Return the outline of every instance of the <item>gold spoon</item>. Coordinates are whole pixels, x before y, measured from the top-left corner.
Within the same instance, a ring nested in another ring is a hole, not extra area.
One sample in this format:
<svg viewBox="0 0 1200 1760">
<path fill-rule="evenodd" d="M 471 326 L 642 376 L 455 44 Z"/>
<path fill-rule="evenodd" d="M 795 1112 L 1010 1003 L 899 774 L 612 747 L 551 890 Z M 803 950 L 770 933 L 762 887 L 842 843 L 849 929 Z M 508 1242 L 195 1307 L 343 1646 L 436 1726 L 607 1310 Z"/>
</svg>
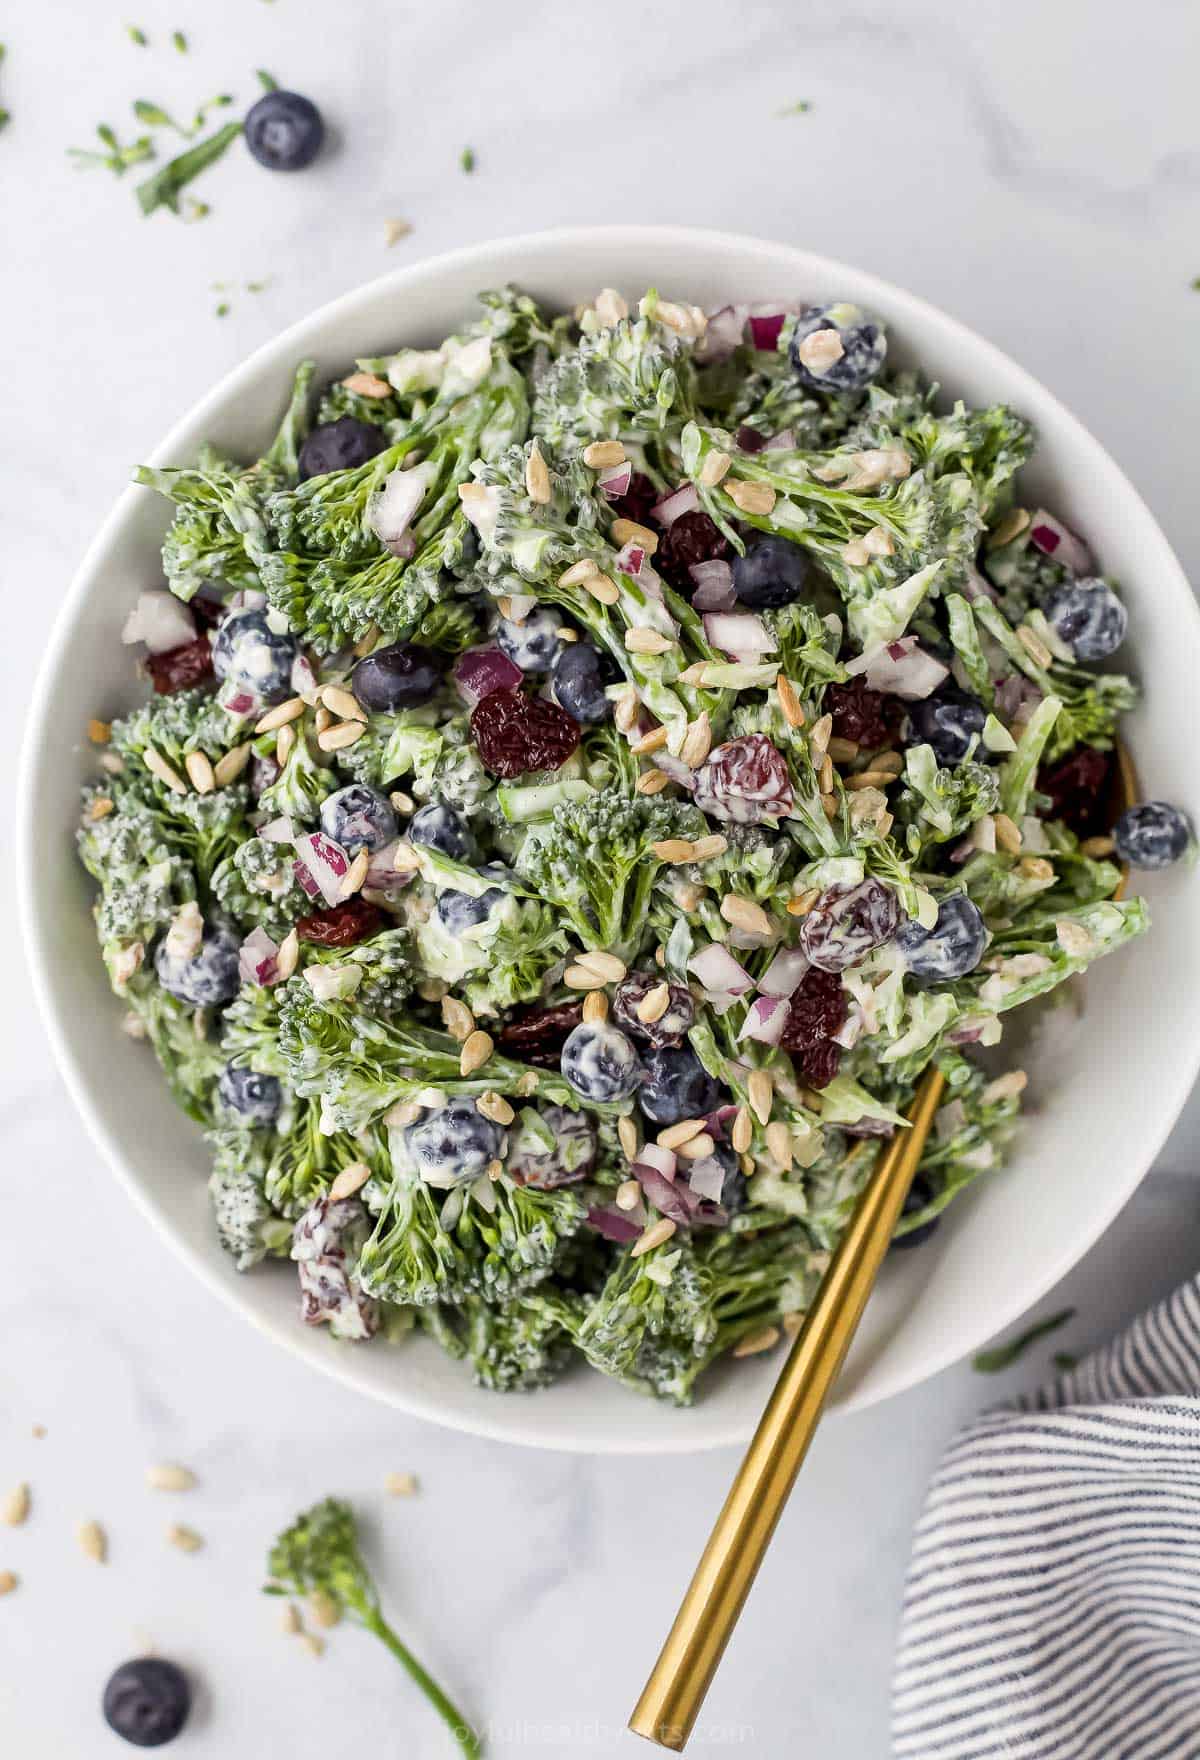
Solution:
<svg viewBox="0 0 1200 1760">
<path fill-rule="evenodd" d="M 943 1089 L 942 1073 L 930 1068 L 923 1077 L 907 1116 L 910 1128 L 896 1135 L 881 1153 L 796 1338 L 703 1553 L 670 1632 L 628 1725 L 632 1731 L 675 1752 L 683 1749 L 771 1539 L 871 1293 L 920 1160 Z M 1136 773 L 1127 752 L 1118 743 L 1113 816 L 1138 798 Z M 1122 897 L 1129 877 L 1125 868 L 1113 897 Z"/>
</svg>

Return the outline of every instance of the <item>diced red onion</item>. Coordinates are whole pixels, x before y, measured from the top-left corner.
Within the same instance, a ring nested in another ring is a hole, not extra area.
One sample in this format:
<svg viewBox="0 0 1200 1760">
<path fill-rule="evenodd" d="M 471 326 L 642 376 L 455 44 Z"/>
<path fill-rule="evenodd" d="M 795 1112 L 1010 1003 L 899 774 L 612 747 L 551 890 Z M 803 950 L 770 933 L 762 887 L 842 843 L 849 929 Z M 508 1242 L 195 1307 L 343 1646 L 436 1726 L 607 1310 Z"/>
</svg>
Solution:
<svg viewBox="0 0 1200 1760">
<path fill-rule="evenodd" d="M 368 870 L 364 882 L 364 891 L 368 888 L 387 893 L 409 884 L 415 876 L 408 867 L 398 872 L 395 864 L 397 852 L 402 846 L 398 838 L 370 856 Z"/>
<path fill-rule="evenodd" d="M 628 492 L 632 478 L 632 465 L 627 462 L 621 464 L 607 467 L 598 472 L 597 485 L 603 495 L 610 500 L 621 498 Z"/>
<path fill-rule="evenodd" d="M 641 545 L 631 542 L 624 546 L 616 556 L 614 566 L 617 571 L 636 578 L 640 576 L 645 558 L 645 550 Z"/>
<path fill-rule="evenodd" d="M 810 963 L 800 948 L 782 948 L 776 954 L 758 984 L 758 991 L 765 997 L 788 998 L 793 994 Z"/>
<path fill-rule="evenodd" d="M 846 671 L 852 677 L 864 673 L 869 688 L 913 701 L 923 699 L 937 689 L 949 675 L 947 667 L 923 650 L 915 637 L 908 636 L 875 648 L 847 662 Z"/>
<path fill-rule="evenodd" d="M 706 992 L 723 993 L 735 996 L 746 994 L 754 987 L 752 979 L 721 943 L 711 942 L 688 960 L 688 969 L 697 979 Z"/>
<path fill-rule="evenodd" d="M 311 899 L 320 895 L 329 907 L 340 901 L 341 883 L 350 866 L 350 859 L 340 845 L 317 831 L 296 839 L 294 845 L 297 859 L 294 865 L 297 880 Z"/>
<path fill-rule="evenodd" d="M 667 1180 L 651 1166 L 638 1161 L 631 1169 L 632 1174 L 639 1182 L 647 1199 L 664 1216 L 687 1227 L 700 1202 L 685 1183 Z"/>
<path fill-rule="evenodd" d="M 723 612 L 732 611 L 737 602 L 733 584 L 733 569 L 727 561 L 716 559 L 689 565 L 688 572 L 695 585 L 692 600 L 693 607 L 702 612 Z"/>
<path fill-rule="evenodd" d="M 665 1179 L 674 1180 L 677 1169 L 677 1158 L 674 1152 L 655 1143 L 647 1142 L 639 1151 L 639 1160 L 647 1166 L 651 1167 Z"/>
<path fill-rule="evenodd" d="M 395 558 L 402 560 L 410 560 L 417 552 L 417 541 L 413 533 L 409 530 L 396 539 L 388 542 L 386 547 Z"/>
<path fill-rule="evenodd" d="M 1000 595 L 973 564 L 968 568 L 963 587 L 964 597 L 973 602 L 983 598 L 989 598 L 994 602 L 999 602 Z"/>
<path fill-rule="evenodd" d="M 714 1155 L 693 1163 L 688 1177 L 688 1186 L 693 1195 L 702 1201 L 719 1202 L 724 1186 L 725 1171 L 720 1162 Z"/>
<path fill-rule="evenodd" d="M 651 516 L 662 528 L 667 529 L 683 514 L 697 510 L 700 506 L 699 492 L 694 483 L 687 483 L 659 501 L 651 508 Z"/>
<path fill-rule="evenodd" d="M 775 652 L 778 644 L 760 617 L 752 613 L 709 612 L 704 614 L 703 620 L 706 636 L 711 646 L 738 658 L 759 656 Z"/>
<path fill-rule="evenodd" d="M 628 1216 L 612 1206 L 590 1206 L 587 1212 L 587 1222 L 604 1237 L 618 1244 L 627 1244 L 637 1239 L 642 1231 L 640 1225 Z"/>
<path fill-rule="evenodd" d="M 1087 545 L 1056 518 L 1039 508 L 1033 517 L 1029 531 L 1030 541 L 1038 550 L 1060 562 L 1073 574 L 1081 575 L 1090 573 L 1093 567 L 1092 557 Z"/>
<path fill-rule="evenodd" d="M 951 1028 L 947 1034 L 947 1042 L 951 1044 L 968 1044 L 977 1042 L 982 1036 L 983 1028 L 981 1023 L 974 1023 L 967 1021 Z"/>
<path fill-rule="evenodd" d="M 257 835 L 266 842 L 282 844 L 294 843 L 295 830 L 290 817 L 280 816 L 260 826 Z"/>
<path fill-rule="evenodd" d="M 218 703 L 229 714 L 240 717 L 250 714 L 256 708 L 256 698 L 248 691 L 233 689 L 218 696 Z"/>
<path fill-rule="evenodd" d="M 738 1037 L 774 1046 L 779 1044 L 789 1015 L 790 1005 L 786 997 L 760 996 L 753 1001 L 747 1012 L 746 1018 Z"/>
<path fill-rule="evenodd" d="M 764 451 L 777 450 L 795 450 L 796 440 L 794 430 L 790 427 L 782 430 L 767 441 Z"/>
<path fill-rule="evenodd" d="M 694 357 L 700 364 L 714 364 L 727 360 L 741 343 L 745 326 L 746 306 L 726 305 L 708 314 L 708 322 L 704 335 L 699 340 L 694 350 Z"/>
<path fill-rule="evenodd" d="M 716 1108 L 705 1117 L 705 1128 L 716 1138 L 721 1140 L 724 1136 L 726 1127 L 736 1115 L 739 1109 L 735 1104 L 729 1103 Z"/>
<path fill-rule="evenodd" d="M 265 986 L 273 984 L 278 976 L 277 959 L 279 947 L 262 927 L 258 926 L 252 930 L 242 943 L 239 950 L 239 974 L 243 981 Z"/>
<path fill-rule="evenodd" d="M 786 315 L 784 310 L 762 313 L 752 311 L 749 317 L 749 328 L 752 344 L 756 350 L 770 352 L 775 351 Z"/>
<path fill-rule="evenodd" d="M 307 655 L 299 653 L 294 660 L 291 671 L 290 682 L 293 693 L 300 696 L 310 704 L 315 702 L 318 685 L 317 675 Z"/>
<path fill-rule="evenodd" d="M 196 641 L 197 633 L 194 616 L 187 606 L 172 593 L 164 589 L 151 589 L 141 592 L 123 627 L 121 640 L 128 645 L 142 642 L 153 656 Z"/>
<path fill-rule="evenodd" d="M 460 695 L 472 708 L 487 695 L 496 690 L 517 688 L 524 677 L 519 667 L 506 655 L 495 647 L 485 647 L 466 651 L 460 656 L 453 668 L 454 681 Z"/>
<path fill-rule="evenodd" d="M 234 593 L 225 603 L 224 610 L 228 612 L 243 609 L 264 609 L 269 601 L 265 592 L 255 589 L 241 589 Z"/>
<path fill-rule="evenodd" d="M 739 993 L 705 990 L 704 995 L 706 1004 L 712 1012 L 719 1016 L 723 1016 L 743 996 L 744 992 Z"/>
</svg>

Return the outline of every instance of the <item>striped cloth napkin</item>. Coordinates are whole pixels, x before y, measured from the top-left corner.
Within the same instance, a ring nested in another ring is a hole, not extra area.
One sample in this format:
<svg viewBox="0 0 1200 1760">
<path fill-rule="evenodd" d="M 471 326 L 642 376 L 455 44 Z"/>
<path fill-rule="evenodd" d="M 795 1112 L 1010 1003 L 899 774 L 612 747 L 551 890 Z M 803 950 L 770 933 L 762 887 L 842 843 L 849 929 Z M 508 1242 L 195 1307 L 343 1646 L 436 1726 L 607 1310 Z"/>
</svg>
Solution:
<svg viewBox="0 0 1200 1760">
<path fill-rule="evenodd" d="M 1200 1760 L 1200 1279 L 1195 1279 L 1146 1314 L 1113 1342 L 1014 1410 L 989 1412 L 959 1434 L 941 1463 L 918 1524 L 906 1586 L 893 1693 L 893 1751 L 903 1760 Z"/>
</svg>

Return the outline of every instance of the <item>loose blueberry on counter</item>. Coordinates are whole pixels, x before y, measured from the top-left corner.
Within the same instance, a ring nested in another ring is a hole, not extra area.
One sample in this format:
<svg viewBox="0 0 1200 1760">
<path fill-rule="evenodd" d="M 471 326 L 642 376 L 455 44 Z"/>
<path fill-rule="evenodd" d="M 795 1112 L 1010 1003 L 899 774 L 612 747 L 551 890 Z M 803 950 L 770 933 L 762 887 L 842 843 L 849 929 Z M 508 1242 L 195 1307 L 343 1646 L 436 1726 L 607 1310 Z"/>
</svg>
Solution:
<svg viewBox="0 0 1200 1760">
<path fill-rule="evenodd" d="M 165 937 L 160 941 L 155 956 L 155 971 L 161 986 L 180 1001 L 197 1008 L 219 1005 L 232 1000 L 240 988 L 238 938 L 226 925 L 205 926 L 200 948 L 189 961 L 171 954 Z"/>
<path fill-rule="evenodd" d="M 894 1249 L 904 1249 L 916 1247 L 927 1241 L 939 1227 L 942 1217 L 938 1215 L 908 1232 L 894 1237 L 891 1244 Z M 902 1208 L 902 1217 L 912 1215 L 924 1209 L 934 1196 L 932 1188 L 924 1178 L 919 1176 L 913 1181 Z"/>
<path fill-rule="evenodd" d="M 274 1123 L 281 1109 L 283 1096 L 280 1081 L 272 1075 L 260 1073 L 242 1065 L 229 1063 L 218 1079 L 218 1097 L 224 1107 L 246 1125 L 264 1128 Z"/>
<path fill-rule="evenodd" d="M 495 907 L 504 901 L 505 894 L 500 888 L 490 888 L 481 895 L 476 896 L 448 887 L 439 894 L 435 909 L 438 920 L 451 933 L 460 935 L 465 931 L 486 921 Z"/>
<path fill-rule="evenodd" d="M 386 445 L 386 437 L 379 427 L 346 416 L 314 428 L 302 444 L 299 455 L 299 474 L 303 480 L 337 471 L 357 468 L 382 451 Z"/>
<path fill-rule="evenodd" d="M 430 700 L 439 688 L 441 672 L 437 657 L 429 650 L 420 646 L 397 643 L 377 650 L 360 660 L 354 668 L 350 680 L 351 690 L 361 705 L 368 710 L 388 712 L 422 705 Z"/>
<path fill-rule="evenodd" d="M 612 705 L 604 693 L 602 656 L 590 643 L 577 642 L 562 645 L 554 662 L 551 684 L 552 694 L 560 706 L 577 721 L 585 725 L 596 725 L 611 716 Z"/>
<path fill-rule="evenodd" d="M 379 851 L 395 840 L 398 834 L 398 819 L 386 796 L 364 784 L 353 783 L 329 795 L 322 804 L 320 818 L 322 832 L 353 856 L 365 848 L 370 854 Z"/>
<path fill-rule="evenodd" d="M 940 766 L 952 767 L 966 758 L 974 738 L 976 759 L 984 761 L 990 756 L 979 741 L 987 714 L 982 702 L 954 686 L 948 685 L 924 700 L 910 704 L 906 745 L 929 744 Z"/>
<path fill-rule="evenodd" d="M 643 1114 L 654 1123 L 665 1126 L 684 1120 L 705 1116 L 719 1104 L 720 1089 L 690 1046 L 686 1044 L 676 1047 L 654 1047 L 647 1052 L 644 1059 L 645 1078 L 637 1096 Z"/>
<path fill-rule="evenodd" d="M 234 610 L 223 619 L 217 631 L 212 650 L 213 669 L 218 677 L 253 694 L 264 704 L 280 702 L 290 696 L 292 669 L 299 651 L 295 637 L 271 629 L 266 612 L 260 609 Z"/>
<path fill-rule="evenodd" d="M 847 392 L 862 389 L 879 373 L 887 353 L 886 337 L 881 326 L 869 319 L 858 306 L 845 302 L 803 308 L 798 316 L 789 346 L 791 364 L 803 384 L 818 390 Z M 821 371 L 806 365 L 804 344 L 816 331 L 835 331 L 843 352 Z"/>
<path fill-rule="evenodd" d="M 775 608 L 795 602 L 804 596 L 810 575 L 810 565 L 806 553 L 797 545 L 784 538 L 769 536 L 761 539 L 733 562 L 733 586 L 739 602 L 753 609 Z"/>
<path fill-rule="evenodd" d="M 243 127 L 248 148 L 255 159 L 268 169 L 291 171 L 305 168 L 315 159 L 324 139 L 324 125 L 318 108 L 307 98 L 291 91 L 275 90 L 267 93 L 252 106 L 245 119 Z"/>
<path fill-rule="evenodd" d="M 468 825 L 454 810 L 439 801 L 433 800 L 420 807 L 410 821 L 408 834 L 411 842 L 433 849 L 457 861 L 470 863 L 475 853 L 475 842 Z"/>
<path fill-rule="evenodd" d="M 583 1099 L 602 1104 L 621 1100 L 632 1094 L 641 1079 L 642 1069 L 633 1043 L 622 1031 L 605 1022 L 582 1022 L 568 1036 L 563 1046 L 560 1063 L 562 1075 Z"/>
<path fill-rule="evenodd" d="M 404 1142 L 422 1178 L 432 1185 L 444 1187 L 473 1179 L 484 1173 L 489 1163 L 498 1157 L 503 1140 L 503 1128 L 479 1113 L 472 1098 L 461 1096 L 450 1099 L 445 1106 L 430 1112 L 405 1130 Z"/>
<path fill-rule="evenodd" d="M 964 892 L 951 893 L 940 903 L 934 928 L 925 931 L 914 919 L 905 920 L 896 934 L 896 943 L 905 957 L 909 972 L 921 982 L 948 981 L 962 977 L 977 967 L 987 945 L 988 935 L 981 912 Z"/>
<path fill-rule="evenodd" d="M 1151 801 L 1130 807 L 1121 815 L 1112 831 L 1118 859 L 1135 867 L 1148 870 L 1164 869 L 1182 857 L 1192 840 L 1191 826 L 1184 814 L 1167 802 Z"/>
<path fill-rule="evenodd" d="M 144 1748 L 161 1746 L 175 1738 L 184 1727 L 190 1711 L 191 1693 L 187 1677 L 176 1664 L 162 1657 L 143 1657 L 126 1662 L 116 1669 L 105 1686 L 102 1702 L 103 1715 L 111 1730 L 130 1744 Z"/>
<path fill-rule="evenodd" d="M 524 673 L 544 673 L 551 670 L 563 645 L 559 632 L 563 621 L 560 613 L 552 607 L 537 606 L 521 623 L 502 617 L 497 624 L 496 639 L 498 647 Z"/>
<path fill-rule="evenodd" d="M 1093 662 L 1106 658 L 1120 646 L 1126 634 L 1128 622 L 1127 608 L 1103 579 L 1091 577 L 1064 581 L 1045 602 L 1044 611 L 1050 625 L 1080 661 Z"/>
</svg>

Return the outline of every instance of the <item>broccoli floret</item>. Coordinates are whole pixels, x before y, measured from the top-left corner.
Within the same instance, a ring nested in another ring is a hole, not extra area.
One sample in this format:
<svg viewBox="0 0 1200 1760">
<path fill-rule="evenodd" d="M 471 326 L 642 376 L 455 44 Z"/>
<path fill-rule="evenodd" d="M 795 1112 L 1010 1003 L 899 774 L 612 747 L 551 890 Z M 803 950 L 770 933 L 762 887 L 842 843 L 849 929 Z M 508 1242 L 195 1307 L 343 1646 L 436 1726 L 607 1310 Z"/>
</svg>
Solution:
<svg viewBox="0 0 1200 1760">
<path fill-rule="evenodd" d="M 532 890 L 565 916 L 574 932 L 586 947 L 609 950 L 628 960 L 635 955 L 645 932 L 645 916 L 655 877 L 661 864 L 652 846 L 661 840 L 702 837 L 708 829 L 702 814 L 689 802 L 632 799 L 598 794 L 559 806 L 548 820 L 531 825 L 516 855 L 516 873 Z"/>
<path fill-rule="evenodd" d="M 474 599 L 454 598 L 431 605 L 414 630 L 411 638 L 415 643 L 448 654 L 459 654 L 480 642 L 484 633 L 479 604 Z"/>
<path fill-rule="evenodd" d="M 318 1596 L 333 1615 L 347 1617 L 380 1639 L 409 1675 L 447 1725 L 467 1760 L 477 1760 L 482 1744 L 460 1711 L 437 1685 L 385 1619 L 373 1579 L 361 1553 L 353 1513 L 346 1503 L 329 1497 L 300 1516 L 275 1542 L 267 1556 L 267 1594 L 290 1596 L 310 1603 Z"/>
<path fill-rule="evenodd" d="M 694 376 L 689 345 L 654 317 L 654 296 L 647 296 L 648 314 L 625 318 L 612 326 L 581 336 L 577 346 L 551 363 L 536 388 L 531 419 L 533 432 L 555 449 L 577 450 L 595 438 L 614 436 L 645 442 L 686 419 L 692 407 Z"/>
<path fill-rule="evenodd" d="M 574 1354 L 570 1334 L 562 1325 L 554 1303 L 543 1302 L 537 1290 L 498 1305 L 476 1296 L 469 1296 L 457 1307 L 440 1310 L 440 1323 L 435 1334 L 452 1355 L 469 1357 L 478 1384 L 495 1392 L 532 1391 L 552 1384 L 564 1374 Z"/>
<path fill-rule="evenodd" d="M 292 1243 L 292 1224 L 276 1213 L 264 1192 L 261 1154 L 247 1132 L 214 1132 L 210 1138 L 216 1151 L 208 1186 L 215 1227 L 222 1248 L 231 1255 L 239 1272 L 250 1269 L 267 1256 L 286 1256 Z"/>
<path fill-rule="evenodd" d="M 310 908 L 306 895 L 295 879 L 292 847 L 251 836 L 219 864 L 212 877 L 213 896 L 223 911 L 246 928 L 261 926 L 276 939 L 285 935 L 296 919 Z"/>
<path fill-rule="evenodd" d="M 939 767 L 932 746 L 924 744 L 909 747 L 905 755 L 905 783 L 894 804 L 897 818 L 904 827 L 907 846 L 913 860 L 917 862 L 928 847 L 962 836 L 981 816 L 995 812 L 1000 806 L 1000 785 L 994 767 L 969 759 L 949 768 Z"/>
<path fill-rule="evenodd" d="M 462 986 L 463 996 L 476 1015 L 492 1015 L 541 997 L 549 969 L 566 956 L 568 945 L 566 935 L 552 910 L 531 901 L 520 902 L 513 922 L 502 921 L 497 933 L 485 946 L 486 964 Z"/>
<path fill-rule="evenodd" d="M 390 714 L 381 713 L 370 716 L 366 730 L 355 743 L 338 754 L 340 765 L 358 780 L 382 790 L 390 783 L 409 774 L 413 776 L 413 792 L 421 798 L 427 798 L 435 789 L 434 777 L 446 748 L 445 735 L 436 724 L 436 711 L 430 707 Z"/>
<path fill-rule="evenodd" d="M 970 411 L 959 401 L 949 413 L 936 413 L 932 406 L 937 388 L 932 386 L 922 399 L 873 385 L 867 392 L 867 407 L 842 443 L 853 450 L 902 446 L 931 478 L 961 471 L 971 479 L 980 511 L 987 518 L 1006 484 L 1031 455 L 1036 440 L 1032 425 L 1003 404 Z"/>
<path fill-rule="evenodd" d="M 134 796 L 126 795 L 119 810 L 94 819 L 98 802 L 112 799 L 108 790 L 98 789 L 85 793 L 83 823 L 76 837 L 80 858 L 101 889 L 96 908 L 97 932 L 106 958 L 137 941 L 147 945 L 158 932 L 166 928 L 183 903 L 197 898 L 195 874 L 168 837 L 159 814 Z"/>
<path fill-rule="evenodd" d="M 221 1019 L 221 1050 L 226 1061 L 250 1066 L 259 1073 L 272 1075 L 286 1081 L 288 1073 L 287 1066 L 279 1047 L 279 1019 L 282 987 L 245 984 L 223 1012 Z"/>
<path fill-rule="evenodd" d="M 896 1231 L 899 1236 L 930 1223 L 975 1178 L 1002 1165 L 1005 1149 L 1016 1133 L 1020 1109 L 1020 1096 L 996 1087 L 989 1075 L 954 1051 L 939 1054 L 937 1062 L 947 1080 L 946 1094 L 921 1159 L 914 1185 L 928 1201 L 904 1215 Z"/>
<path fill-rule="evenodd" d="M 272 817 L 282 815 L 309 826 L 318 819 L 323 801 L 340 786 L 340 778 L 333 768 L 320 762 L 313 752 L 304 723 L 298 723 L 297 737 L 278 776 L 262 793 L 259 799 L 259 808 Z"/>
<path fill-rule="evenodd" d="M 432 1084 L 448 1093 L 478 1095 L 491 1089 L 503 1093 L 518 1093 L 518 1084 L 542 1098 L 577 1108 L 578 1100 L 570 1086 L 555 1071 L 539 1070 L 493 1053 L 486 1064 L 467 1078 L 460 1074 L 461 1046 L 447 1034 L 434 1031 L 400 1015 L 385 1021 L 362 1012 L 350 1002 L 318 1003 L 307 983 L 295 978 L 285 988 L 280 1010 L 280 1045 L 295 1092 L 323 1100 L 323 1128 L 355 1132 L 395 1103 L 413 1099 Z"/>
<path fill-rule="evenodd" d="M 575 1345 L 598 1370 L 669 1398 L 694 1362 L 708 1354 L 716 1337 L 717 1324 L 712 1307 L 712 1287 L 704 1266 L 690 1243 L 679 1245 L 673 1240 L 635 1259 L 628 1250 L 620 1253 L 601 1291 L 585 1312 L 575 1334 Z"/>
<path fill-rule="evenodd" d="M 436 1303 L 458 1303 L 472 1293 L 500 1302 L 540 1282 L 550 1273 L 561 1244 L 581 1226 L 585 1208 L 570 1189 L 547 1191 L 518 1186 L 506 1177 L 487 1183 L 487 1194 L 457 1186 L 444 1200 L 411 1172 L 398 1167 L 373 1233 L 362 1252 L 357 1274 L 368 1293 L 389 1301 L 421 1307 Z"/>
<path fill-rule="evenodd" d="M 162 841 L 192 866 L 202 887 L 207 888 L 215 868 L 249 832 L 244 816 L 249 805 L 249 792 L 242 782 L 200 794 L 185 784 L 182 794 L 146 766 L 146 755 L 154 751 L 183 779 L 188 755 L 199 750 L 213 762 L 227 751 L 234 724 L 212 697 L 200 690 L 153 698 L 112 726 L 111 747 L 125 762 L 124 774 L 114 777 L 108 791 L 121 813 L 143 807 L 155 812 L 160 822 Z"/>
<path fill-rule="evenodd" d="M 721 827 L 729 846 L 720 856 L 707 862 L 704 868 L 705 883 L 720 897 L 729 891 L 759 901 L 777 899 L 786 888 L 789 878 L 803 860 L 798 844 L 785 833 L 773 833 L 761 826 L 728 822 Z"/>
<path fill-rule="evenodd" d="M 283 481 L 283 470 L 255 467 L 247 471 L 206 448 L 194 469 L 139 467 L 133 480 L 157 491 L 175 502 L 177 510 L 162 547 L 163 570 L 172 592 L 187 602 L 206 584 L 234 590 L 260 591 L 258 565 L 267 547 L 267 527 L 263 509 L 265 497 Z"/>
<path fill-rule="evenodd" d="M 209 1038 L 205 1018 L 160 987 L 152 974 L 143 967 L 120 991 L 154 1051 L 166 1081 L 177 1103 L 192 1119 L 207 1125 L 214 1121 L 217 1082 L 225 1061 L 217 1044 Z"/>
</svg>

